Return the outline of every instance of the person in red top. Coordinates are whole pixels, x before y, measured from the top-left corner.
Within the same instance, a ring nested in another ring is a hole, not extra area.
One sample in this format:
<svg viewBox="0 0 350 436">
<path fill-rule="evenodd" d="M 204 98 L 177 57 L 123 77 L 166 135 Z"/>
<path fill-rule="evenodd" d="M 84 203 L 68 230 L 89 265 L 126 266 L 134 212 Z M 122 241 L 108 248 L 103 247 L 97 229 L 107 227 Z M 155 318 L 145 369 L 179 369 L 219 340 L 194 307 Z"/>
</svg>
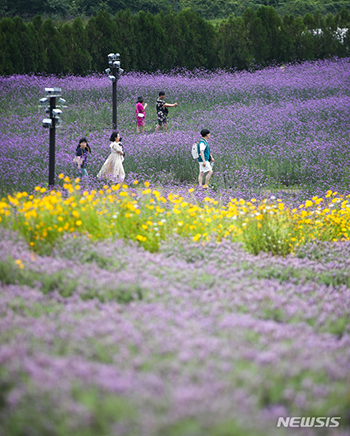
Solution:
<svg viewBox="0 0 350 436">
<path fill-rule="evenodd" d="M 144 133 L 145 125 L 145 110 L 147 106 L 147 102 L 144 106 L 144 101 L 143 97 L 138 97 L 138 100 L 136 106 L 136 112 L 137 128 L 137 132 L 139 135 L 140 131 L 140 126 L 143 134 Z"/>
</svg>

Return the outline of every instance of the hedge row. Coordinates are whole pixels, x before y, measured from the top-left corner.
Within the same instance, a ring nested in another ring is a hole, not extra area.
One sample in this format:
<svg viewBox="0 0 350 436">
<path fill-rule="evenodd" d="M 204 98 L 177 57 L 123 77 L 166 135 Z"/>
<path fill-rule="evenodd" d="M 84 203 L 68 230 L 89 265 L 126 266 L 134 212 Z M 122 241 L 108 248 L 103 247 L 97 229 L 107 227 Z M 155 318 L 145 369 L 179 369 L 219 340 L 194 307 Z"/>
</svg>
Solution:
<svg viewBox="0 0 350 436">
<path fill-rule="evenodd" d="M 122 55 L 123 69 L 150 72 L 159 70 L 166 71 L 179 67 L 191 70 L 202 67 L 209 69 L 222 68 L 246 69 L 278 62 L 291 62 L 297 60 L 309 60 L 334 56 L 343 57 L 349 55 L 350 38 L 349 31 L 342 40 L 338 29 L 349 27 L 350 15 L 345 9 L 336 15 L 330 15 L 325 18 L 316 13 L 313 17 L 307 13 L 303 19 L 290 16 L 280 18 L 272 7 L 262 6 L 256 11 L 249 7 L 241 17 L 231 16 L 216 26 L 200 17 L 197 13 L 187 9 L 177 13 L 171 12 L 154 15 L 143 12 L 134 15 L 128 10 L 120 11 L 113 17 L 105 11 L 90 19 L 84 24 L 81 18 L 76 18 L 73 23 L 66 22 L 55 25 L 51 19 L 44 20 L 38 15 L 31 22 L 25 23 L 20 17 L 0 19 L 0 75 L 33 73 L 76 74 L 84 75 L 92 71 L 103 71 L 106 67 L 107 53 L 118 52 Z"/>
</svg>

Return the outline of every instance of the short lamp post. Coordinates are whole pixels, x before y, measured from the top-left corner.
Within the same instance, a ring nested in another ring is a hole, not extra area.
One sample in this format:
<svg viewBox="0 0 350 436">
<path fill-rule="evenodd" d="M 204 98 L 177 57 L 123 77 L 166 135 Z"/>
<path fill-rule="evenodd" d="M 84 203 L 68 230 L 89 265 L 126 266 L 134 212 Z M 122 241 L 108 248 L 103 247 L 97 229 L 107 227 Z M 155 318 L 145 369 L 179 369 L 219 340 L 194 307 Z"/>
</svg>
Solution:
<svg viewBox="0 0 350 436">
<path fill-rule="evenodd" d="M 56 127 L 59 127 L 61 124 L 60 114 L 61 115 L 63 111 L 56 106 L 62 106 L 67 102 L 62 98 L 60 97 L 61 93 L 61 88 L 45 88 L 45 93 L 46 97 L 40 99 L 40 105 L 45 107 L 45 112 L 48 117 L 43 119 L 42 124 L 44 128 L 49 128 L 50 130 L 49 162 L 49 187 L 53 187 L 55 183 L 55 141 Z"/>
<path fill-rule="evenodd" d="M 112 120 L 113 124 L 113 129 L 116 130 L 117 128 L 117 82 L 120 78 L 121 74 L 123 74 L 124 70 L 120 68 L 121 63 L 120 62 L 120 53 L 113 54 L 115 53 L 111 53 L 108 55 L 108 59 L 109 67 L 105 71 L 108 75 L 109 78 L 112 82 L 112 94 L 113 116 Z"/>
</svg>

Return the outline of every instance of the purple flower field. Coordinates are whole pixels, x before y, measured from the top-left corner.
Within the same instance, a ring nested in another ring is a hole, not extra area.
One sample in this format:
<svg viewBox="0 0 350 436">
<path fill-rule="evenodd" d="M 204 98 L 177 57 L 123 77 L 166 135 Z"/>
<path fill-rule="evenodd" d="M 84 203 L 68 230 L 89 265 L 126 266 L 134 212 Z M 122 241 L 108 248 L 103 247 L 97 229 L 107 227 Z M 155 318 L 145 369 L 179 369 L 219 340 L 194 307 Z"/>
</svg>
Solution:
<svg viewBox="0 0 350 436">
<path fill-rule="evenodd" d="M 80 233 L 67 234 L 55 242 L 49 255 L 34 253 L 19 233 L 0 227 L 0 436 L 346 436 L 350 434 L 350 241 L 310 243 L 298 248 L 294 254 L 283 257 L 262 253 L 256 256 L 230 241 L 199 243 L 175 235 L 162 242 L 159 251 L 153 254 L 134 243 L 118 239 L 93 242 Z M 323 196 L 329 190 L 349 195 L 350 159 L 350 58 L 270 68 L 255 72 L 178 72 L 170 75 L 129 73 L 118 82 L 118 123 L 126 151 L 126 183 L 148 180 L 165 195 L 170 192 L 185 196 L 197 177 L 197 165 L 189 150 L 204 126 L 211 130 L 211 150 L 216 159 L 212 188 L 190 194 L 200 202 L 207 195 L 225 204 L 230 198 L 261 199 L 272 195 L 296 207 L 313 195 Z M 95 177 L 108 154 L 111 129 L 111 84 L 105 76 L 96 75 L 84 78 L 23 76 L 0 77 L 0 196 L 47 185 L 49 132 L 40 125 L 45 113 L 37 106 L 46 86 L 60 86 L 68 107 L 63 109 L 63 126 L 57 130 L 57 153 L 56 172 L 75 177 L 72 161 L 79 138 L 86 135 L 92 148 L 84 190 L 103 185 Z M 340 417 L 340 427 L 277 428 L 278 417 Z M 154 104 L 160 90 L 166 91 L 166 102 L 178 102 L 178 107 L 169 109 L 169 133 L 153 134 L 156 120 Z M 146 111 L 146 135 L 136 135 L 135 106 L 139 94 L 150 104 Z"/>
<path fill-rule="evenodd" d="M 349 313 L 350 309 L 350 244 L 342 243 L 307 246 L 294 257 L 281 258 L 263 254 L 256 256 L 246 253 L 239 245 L 226 242 L 204 246 L 175 240 L 162 246 L 160 253 L 152 254 L 122 242 L 92 244 L 84 239 L 67 238 L 55 250 L 51 257 L 41 257 L 30 252 L 26 244 L 13 233 L 1 229 L 0 264 L 3 281 L 0 297 L 1 332 L 0 369 L 3 401 L 0 416 L 0 427 L 4 435 L 41 434 L 68 435 L 227 435 L 347 435 L 349 399 L 350 341 Z M 341 427 L 333 429 L 299 429 L 295 432 L 275 427 L 278 416 L 341 416 Z"/>
<path fill-rule="evenodd" d="M 261 71 L 232 73 L 199 71 L 196 75 L 186 72 L 170 75 L 129 73 L 118 82 L 118 123 L 127 155 L 125 166 L 128 183 L 134 179 L 147 180 L 170 187 L 196 183 L 198 165 L 192 158 L 189 151 L 192 144 L 199 136 L 199 131 L 204 127 L 211 129 L 211 149 L 216 160 L 213 180 L 215 195 L 226 201 L 231 197 L 261 198 L 272 191 L 280 197 L 296 199 L 296 192 L 302 199 L 305 193 L 322 196 L 328 189 L 349 193 L 350 159 L 349 146 L 350 88 L 350 59 L 341 59 L 270 68 Z M 49 139 L 48 131 L 40 126 L 45 110 L 38 108 L 39 99 L 44 96 L 44 86 L 60 86 L 68 107 L 62 111 L 63 126 L 57 132 L 57 174 L 75 175 L 72 159 L 80 136 L 87 136 L 93 152 L 88 168 L 92 185 L 96 185 L 95 177 L 109 153 L 109 138 L 111 131 L 111 84 L 106 76 L 96 75 L 88 77 L 64 77 L 13 76 L 0 79 L 2 118 L 0 122 L 0 192 L 33 190 L 34 186 L 47 184 L 48 149 Z M 165 90 L 167 102 L 178 101 L 178 107 L 169 109 L 169 132 L 165 134 L 153 134 L 156 123 L 155 103 L 159 90 Z M 143 95 L 149 106 L 146 110 L 146 135 L 136 136 L 135 105 L 139 95 Z"/>
</svg>

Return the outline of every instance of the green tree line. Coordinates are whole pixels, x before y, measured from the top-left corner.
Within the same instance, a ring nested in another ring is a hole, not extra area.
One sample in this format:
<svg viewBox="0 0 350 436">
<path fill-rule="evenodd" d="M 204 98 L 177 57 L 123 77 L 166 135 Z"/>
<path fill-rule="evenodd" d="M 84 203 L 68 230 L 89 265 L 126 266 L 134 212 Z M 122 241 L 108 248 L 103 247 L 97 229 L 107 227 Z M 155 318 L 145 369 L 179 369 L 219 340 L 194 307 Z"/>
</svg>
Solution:
<svg viewBox="0 0 350 436">
<path fill-rule="evenodd" d="M 118 12 L 129 8 L 132 13 L 136 14 L 141 10 L 155 14 L 162 12 L 166 12 L 170 9 L 176 12 L 188 8 L 196 12 L 203 18 L 208 20 L 217 19 L 224 19 L 231 15 L 241 16 L 251 6 L 255 11 L 261 6 L 273 6 L 280 16 L 288 15 L 303 16 L 307 13 L 314 14 L 318 12 L 322 15 L 339 13 L 344 8 L 350 11 L 350 0 L 226 0 L 101 0 L 97 1 L 91 0 L 0 0 L 0 17 L 5 16 L 13 17 L 17 15 L 25 18 L 29 18 L 39 14 L 52 18 L 63 17 L 96 16 L 99 11 L 104 10 L 114 15 Z"/>
<path fill-rule="evenodd" d="M 317 13 L 315 15 L 307 14 L 302 18 L 295 18 L 288 14 L 282 19 L 271 6 L 262 6 L 256 10 L 248 8 L 241 17 L 232 16 L 215 26 L 192 10 L 185 9 L 177 13 L 172 12 L 155 14 L 140 12 L 135 16 L 129 9 L 118 12 L 113 18 L 107 11 L 97 13 L 97 17 L 91 17 L 84 26 L 82 18 L 76 18 L 72 23 L 66 22 L 56 26 L 51 19 L 44 20 L 38 15 L 31 22 L 25 23 L 21 17 L 11 18 L 7 17 L 0 19 L 0 75 L 33 73 L 76 74 L 83 75 L 93 71 L 103 71 L 106 67 L 108 53 L 117 52 L 121 53 L 123 68 L 127 71 L 168 71 L 175 68 L 186 68 L 191 70 L 203 67 L 208 69 L 225 68 L 245 69 L 258 67 L 276 62 L 278 63 L 317 59 L 332 56 L 344 57 L 349 55 L 350 39 L 350 31 L 341 39 L 337 28 L 349 28 L 350 16 L 346 9 L 337 14 L 324 17 Z M 312 31 L 320 28 L 321 32 Z"/>
</svg>

